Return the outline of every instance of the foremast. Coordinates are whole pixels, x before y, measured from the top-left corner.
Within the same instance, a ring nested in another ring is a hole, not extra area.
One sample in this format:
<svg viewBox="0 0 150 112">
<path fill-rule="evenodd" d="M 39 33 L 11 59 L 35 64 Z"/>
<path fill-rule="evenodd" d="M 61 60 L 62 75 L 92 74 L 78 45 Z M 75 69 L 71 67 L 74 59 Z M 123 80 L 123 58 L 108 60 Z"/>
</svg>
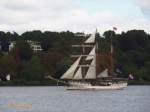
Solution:
<svg viewBox="0 0 150 112">
<path fill-rule="evenodd" d="M 97 76 L 96 67 L 97 69 L 96 65 L 98 64 L 96 64 L 98 48 L 98 44 L 95 39 L 97 33 L 97 29 L 96 32 L 89 37 L 82 45 L 72 45 L 72 47 L 81 47 L 82 49 L 82 54 L 80 55 L 72 55 L 72 57 L 78 57 L 78 58 L 75 62 L 68 70 L 68 71 L 65 72 L 61 78 L 62 79 L 82 80 L 91 79 L 96 79 Z M 88 48 L 92 49 L 87 55 L 84 50 Z"/>
</svg>

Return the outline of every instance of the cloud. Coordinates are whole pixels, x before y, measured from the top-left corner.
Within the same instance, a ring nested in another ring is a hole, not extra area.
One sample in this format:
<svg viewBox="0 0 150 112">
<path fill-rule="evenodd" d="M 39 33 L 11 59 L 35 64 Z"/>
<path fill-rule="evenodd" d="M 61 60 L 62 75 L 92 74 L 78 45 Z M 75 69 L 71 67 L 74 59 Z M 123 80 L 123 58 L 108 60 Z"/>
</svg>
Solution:
<svg viewBox="0 0 150 112">
<path fill-rule="evenodd" d="M 134 28 L 143 29 L 148 29 L 146 25 L 150 26 L 150 22 L 144 18 L 136 18 L 136 20 L 133 14 L 133 16 L 121 17 L 116 14 L 118 13 L 111 12 L 113 11 L 107 9 L 103 10 L 98 10 L 94 12 L 90 11 L 88 10 L 90 9 L 83 8 L 77 4 L 76 4 L 74 0 L 0 0 L 0 30 L 7 31 L 16 31 L 20 33 L 31 30 L 44 30 L 59 31 L 70 30 L 76 32 L 80 32 L 84 31 L 89 33 L 93 32 L 97 27 L 100 32 L 102 32 L 110 29 L 114 26 L 118 27 L 118 32 L 120 32 L 123 30 L 136 29 Z M 143 7 L 145 6 L 144 4 Z"/>
<path fill-rule="evenodd" d="M 112 16 L 111 12 L 107 11 L 100 12 L 94 13 L 93 14 L 88 12 L 87 10 L 83 9 L 74 3 L 73 0 L 46 0 L 36 0 L 1 0 L 0 3 L 0 21 L 0 30 L 16 30 L 22 32 L 25 30 L 32 30 L 36 29 L 47 30 L 55 30 L 59 31 L 66 30 L 71 30 L 76 32 L 79 31 L 85 31 L 89 32 L 90 30 L 94 28 L 94 29 L 99 25 L 96 23 L 104 22 L 106 23 Z"/>
<path fill-rule="evenodd" d="M 139 6 L 143 14 L 150 18 L 150 0 L 136 0 L 137 5 Z"/>
</svg>

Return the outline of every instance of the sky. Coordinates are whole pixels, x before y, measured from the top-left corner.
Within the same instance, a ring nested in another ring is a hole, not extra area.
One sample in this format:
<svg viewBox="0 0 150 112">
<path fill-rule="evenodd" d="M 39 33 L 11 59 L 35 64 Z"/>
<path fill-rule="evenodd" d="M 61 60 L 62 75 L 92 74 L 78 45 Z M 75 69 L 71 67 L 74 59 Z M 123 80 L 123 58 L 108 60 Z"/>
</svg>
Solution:
<svg viewBox="0 0 150 112">
<path fill-rule="evenodd" d="M 97 28 L 100 33 L 102 33 L 107 30 L 112 30 L 113 26 L 117 28 L 117 33 L 121 33 L 122 31 L 126 31 L 134 29 L 139 29 L 144 30 L 150 34 L 150 0 L 0 0 L 0 30 L 3 31 L 7 32 L 8 31 L 22 33 L 26 31 L 38 30 L 47 31 L 67 31 L 67 30 L 75 32 L 81 32 L 90 33 L 94 32 L 96 28 Z"/>
</svg>

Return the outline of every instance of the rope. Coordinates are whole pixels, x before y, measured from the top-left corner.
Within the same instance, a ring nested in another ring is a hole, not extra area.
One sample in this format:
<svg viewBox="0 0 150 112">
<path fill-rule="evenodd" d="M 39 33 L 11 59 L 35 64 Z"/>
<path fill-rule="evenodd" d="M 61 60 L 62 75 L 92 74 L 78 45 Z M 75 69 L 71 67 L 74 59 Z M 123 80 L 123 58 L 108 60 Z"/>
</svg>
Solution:
<svg viewBox="0 0 150 112">
<path fill-rule="evenodd" d="M 55 78 L 49 75 L 50 76 L 46 76 L 47 79 L 49 79 L 53 80 L 57 82 L 57 86 L 59 82 L 63 84 L 65 84 L 69 85 L 70 84 L 66 82 Z"/>
</svg>

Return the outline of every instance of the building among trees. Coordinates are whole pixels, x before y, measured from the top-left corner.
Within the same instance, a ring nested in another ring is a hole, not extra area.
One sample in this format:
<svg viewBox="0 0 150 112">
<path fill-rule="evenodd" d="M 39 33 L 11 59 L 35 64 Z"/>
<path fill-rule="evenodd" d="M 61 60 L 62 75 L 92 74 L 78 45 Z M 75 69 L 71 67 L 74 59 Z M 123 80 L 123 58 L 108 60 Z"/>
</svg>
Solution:
<svg viewBox="0 0 150 112">
<path fill-rule="evenodd" d="M 27 40 L 26 42 L 28 43 L 34 52 L 42 51 L 43 50 L 41 46 L 41 43 L 36 41 Z M 9 51 L 11 51 L 15 46 L 16 42 L 14 41 L 12 41 L 9 45 Z"/>
</svg>

